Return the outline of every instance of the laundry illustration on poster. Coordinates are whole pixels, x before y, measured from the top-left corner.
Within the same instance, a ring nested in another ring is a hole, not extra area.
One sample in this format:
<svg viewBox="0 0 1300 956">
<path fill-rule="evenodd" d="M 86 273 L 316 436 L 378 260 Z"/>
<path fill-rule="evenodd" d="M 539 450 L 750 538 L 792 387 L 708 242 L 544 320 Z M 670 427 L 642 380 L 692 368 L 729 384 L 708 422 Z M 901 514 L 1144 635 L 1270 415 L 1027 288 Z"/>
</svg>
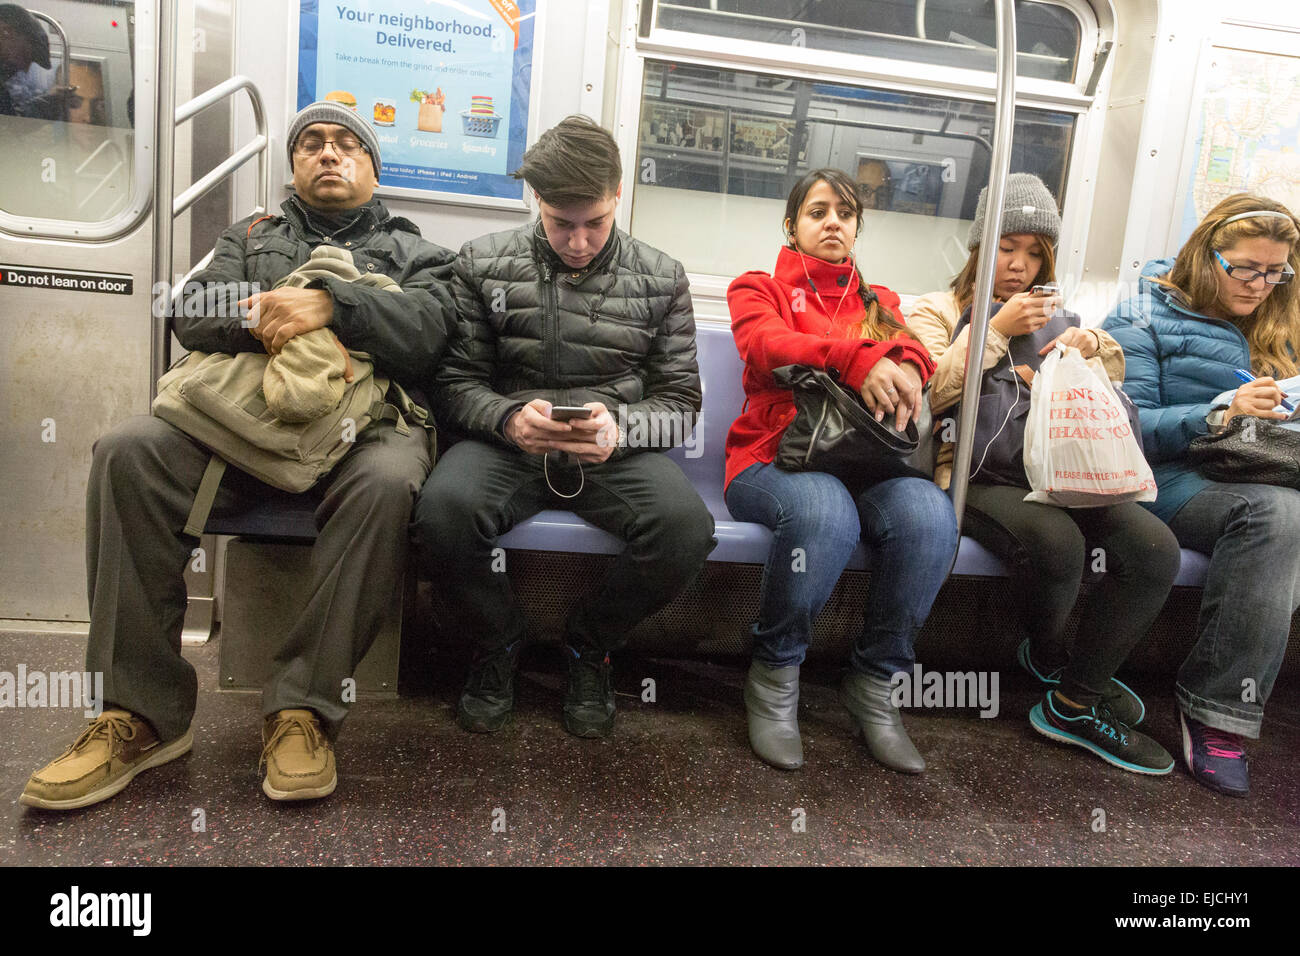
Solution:
<svg viewBox="0 0 1300 956">
<path fill-rule="evenodd" d="M 382 158 L 380 188 L 522 200 L 522 184 L 508 175 L 520 165 L 527 138 L 536 0 L 426 0 L 422 4 L 399 0 L 301 0 L 299 24 L 298 106 L 320 99 L 337 100 L 367 119 L 374 127 Z"/>
</svg>

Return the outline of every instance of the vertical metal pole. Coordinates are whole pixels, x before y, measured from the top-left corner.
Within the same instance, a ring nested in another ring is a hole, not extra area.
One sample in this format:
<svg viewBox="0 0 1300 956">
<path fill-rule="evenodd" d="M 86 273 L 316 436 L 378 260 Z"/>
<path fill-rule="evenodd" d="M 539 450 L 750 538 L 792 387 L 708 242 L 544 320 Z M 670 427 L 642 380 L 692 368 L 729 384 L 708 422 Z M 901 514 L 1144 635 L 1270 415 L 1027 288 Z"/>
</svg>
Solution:
<svg viewBox="0 0 1300 956">
<path fill-rule="evenodd" d="M 151 289 L 162 281 L 170 289 L 173 260 L 173 208 L 174 174 L 176 17 L 175 0 L 159 0 L 157 7 L 157 47 L 158 65 L 155 118 L 153 203 L 152 213 L 154 233 Z M 156 397 L 157 382 L 170 364 L 170 347 L 171 325 L 166 309 L 161 309 L 164 314 L 152 316 L 150 359 L 150 400 Z M 170 302 L 170 295 L 152 297 L 154 301 Z"/>
<path fill-rule="evenodd" d="M 1008 175 L 1015 114 L 1016 34 L 1013 0 L 995 0 L 997 60 L 994 135 L 987 194 L 985 223 L 979 247 L 980 251 L 969 332 L 969 343 L 950 490 L 959 529 L 963 521 L 972 455 L 972 442 L 982 380 L 982 366 L 1000 238 L 1006 181 Z"/>
</svg>

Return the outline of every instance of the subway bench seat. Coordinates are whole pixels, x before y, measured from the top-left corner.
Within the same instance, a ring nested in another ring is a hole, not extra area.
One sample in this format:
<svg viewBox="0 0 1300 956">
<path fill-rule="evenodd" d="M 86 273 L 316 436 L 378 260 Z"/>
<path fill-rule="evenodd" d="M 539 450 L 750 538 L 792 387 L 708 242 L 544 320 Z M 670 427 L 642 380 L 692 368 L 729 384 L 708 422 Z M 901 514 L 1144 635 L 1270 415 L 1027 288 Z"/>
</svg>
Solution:
<svg viewBox="0 0 1300 956">
<path fill-rule="evenodd" d="M 741 380 L 742 365 L 729 329 L 703 325 L 697 329 L 697 348 L 703 388 L 703 411 L 696 428 L 693 449 L 679 447 L 667 452 L 682 468 L 715 519 L 717 546 L 708 558 L 715 562 L 761 564 L 766 561 L 773 533 L 762 525 L 734 520 L 723 499 L 724 443 L 731 424 L 739 415 L 745 400 Z M 516 526 L 499 540 L 506 549 L 595 554 L 618 554 L 624 542 L 566 511 L 546 510 Z M 274 538 L 315 539 L 316 533 L 311 502 L 302 498 L 258 504 L 241 514 L 210 519 L 206 530 L 210 533 Z M 953 575 L 1003 577 L 1008 574 L 1002 561 L 969 537 L 962 536 Z M 1205 554 L 1185 549 L 1175 586 L 1202 587 L 1210 561 Z M 847 567 L 851 570 L 867 570 L 869 557 L 861 543 Z"/>
</svg>

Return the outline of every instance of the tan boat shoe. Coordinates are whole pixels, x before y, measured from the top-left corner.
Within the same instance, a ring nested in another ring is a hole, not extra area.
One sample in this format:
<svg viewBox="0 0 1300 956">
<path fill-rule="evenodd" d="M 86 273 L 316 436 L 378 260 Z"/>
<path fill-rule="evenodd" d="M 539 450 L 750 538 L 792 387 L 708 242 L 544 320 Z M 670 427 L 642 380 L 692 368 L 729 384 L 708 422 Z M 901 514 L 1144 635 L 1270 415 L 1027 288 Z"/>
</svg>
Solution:
<svg viewBox="0 0 1300 956">
<path fill-rule="evenodd" d="M 304 709 L 285 709 L 265 718 L 262 732 L 264 747 L 260 763 L 267 768 L 262 790 L 273 800 L 304 800 L 325 797 L 334 791 L 337 783 L 335 760 L 332 745 L 322 730 L 319 720 L 312 711 Z"/>
<path fill-rule="evenodd" d="M 162 744 L 147 721 L 124 709 L 104 710 L 63 754 L 31 776 L 19 799 L 23 805 L 50 810 L 64 810 L 80 808 L 108 799 L 125 788 L 138 773 L 173 760 L 191 750 L 193 738 L 191 730 L 173 741 Z"/>
</svg>

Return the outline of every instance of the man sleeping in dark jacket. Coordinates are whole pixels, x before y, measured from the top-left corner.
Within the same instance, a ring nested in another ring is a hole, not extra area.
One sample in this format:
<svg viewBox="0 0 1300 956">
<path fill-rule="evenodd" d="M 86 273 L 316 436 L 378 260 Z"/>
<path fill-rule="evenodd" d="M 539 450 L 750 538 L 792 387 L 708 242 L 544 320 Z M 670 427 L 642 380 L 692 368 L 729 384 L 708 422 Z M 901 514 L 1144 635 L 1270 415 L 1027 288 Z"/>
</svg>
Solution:
<svg viewBox="0 0 1300 956">
<path fill-rule="evenodd" d="M 250 217 L 221 234 L 212 263 L 199 273 L 173 319 L 176 334 L 184 348 L 205 352 L 267 351 L 275 356 L 294 337 L 328 326 L 346 349 L 370 353 L 378 370 L 414 393 L 442 356 L 453 309 L 447 286 L 453 253 L 422 239 L 417 228 L 372 198 L 381 167 L 376 135 L 356 114 L 336 103 L 320 102 L 296 114 L 286 137 L 297 195 L 283 203 L 281 216 Z M 46 809 L 71 809 L 104 800 L 123 789 L 137 773 L 176 758 L 191 748 L 197 684 L 194 668 L 179 654 L 187 596 L 182 574 L 195 542 L 182 531 L 211 453 L 157 416 L 128 418 L 95 445 L 87 496 L 88 562 L 91 618 L 86 670 L 104 673 L 103 710 L 67 752 L 31 776 L 21 802 Z M 309 599 L 277 654 L 263 694 L 263 791 L 274 800 L 299 800 L 328 796 L 337 782 L 333 744 L 349 706 L 340 689 L 374 639 L 397 595 L 405 565 L 411 505 L 430 468 L 428 440 L 421 428 L 403 435 L 385 420 L 356 434 L 355 445 L 313 490 L 319 534 L 313 546 Z M 404 294 L 330 276 L 297 288 L 272 288 L 324 243 L 349 251 L 358 270 L 395 279 Z M 279 492 L 241 472 L 228 468 L 211 512 L 239 509 Z"/>
</svg>

